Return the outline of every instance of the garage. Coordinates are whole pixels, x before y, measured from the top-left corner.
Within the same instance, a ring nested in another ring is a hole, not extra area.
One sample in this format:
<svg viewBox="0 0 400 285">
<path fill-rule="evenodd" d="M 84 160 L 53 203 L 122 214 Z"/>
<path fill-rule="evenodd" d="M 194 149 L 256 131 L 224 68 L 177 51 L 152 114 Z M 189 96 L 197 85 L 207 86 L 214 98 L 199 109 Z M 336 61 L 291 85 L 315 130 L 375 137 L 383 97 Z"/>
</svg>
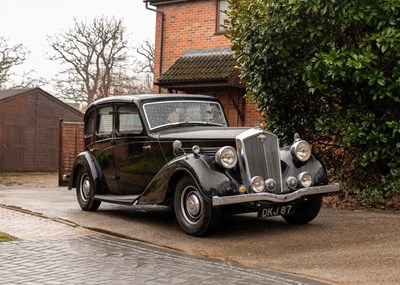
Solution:
<svg viewBox="0 0 400 285">
<path fill-rule="evenodd" d="M 63 102 L 40 88 L 32 88 L 28 89 L 14 89 L 0 90 L 0 172 L 46 171 L 57 171 L 59 159 L 59 146 L 60 120 L 64 120 L 70 122 L 81 122 L 83 119 L 83 114 L 79 111 L 71 106 Z"/>
</svg>

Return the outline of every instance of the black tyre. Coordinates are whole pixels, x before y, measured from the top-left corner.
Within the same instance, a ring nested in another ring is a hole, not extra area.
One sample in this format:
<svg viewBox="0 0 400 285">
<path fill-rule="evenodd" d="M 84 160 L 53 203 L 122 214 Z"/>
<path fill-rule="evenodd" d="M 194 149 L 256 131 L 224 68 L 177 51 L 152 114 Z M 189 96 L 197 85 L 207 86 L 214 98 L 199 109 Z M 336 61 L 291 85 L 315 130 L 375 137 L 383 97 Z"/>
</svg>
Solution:
<svg viewBox="0 0 400 285">
<path fill-rule="evenodd" d="M 306 224 L 312 221 L 318 214 L 321 208 L 322 202 L 322 195 L 315 195 L 311 196 L 308 196 L 306 200 L 298 204 L 296 208 L 296 212 L 294 214 L 288 215 L 283 215 L 282 217 L 288 222 L 294 224 Z"/>
<path fill-rule="evenodd" d="M 80 206 L 82 210 L 89 211 L 96 211 L 99 207 L 101 203 L 101 201 L 95 200 L 93 199 L 94 193 L 94 183 L 92 178 L 89 172 L 84 168 L 82 168 L 78 173 L 76 189 L 77 199 Z"/>
<path fill-rule="evenodd" d="M 203 236 L 213 231 L 216 227 L 219 221 L 220 215 L 220 210 L 216 208 L 213 208 L 210 202 L 205 200 L 196 183 L 189 177 L 185 177 L 178 182 L 174 196 L 174 209 L 177 220 L 182 229 L 188 234 L 195 236 Z"/>
</svg>

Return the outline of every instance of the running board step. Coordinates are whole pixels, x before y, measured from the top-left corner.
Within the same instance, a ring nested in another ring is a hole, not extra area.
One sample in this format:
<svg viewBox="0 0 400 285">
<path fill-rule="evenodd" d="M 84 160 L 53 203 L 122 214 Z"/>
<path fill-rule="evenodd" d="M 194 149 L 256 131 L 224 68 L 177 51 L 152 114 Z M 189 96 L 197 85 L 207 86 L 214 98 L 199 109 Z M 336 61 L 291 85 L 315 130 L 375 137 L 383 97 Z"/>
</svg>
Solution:
<svg viewBox="0 0 400 285">
<path fill-rule="evenodd" d="M 100 195 L 95 195 L 94 198 L 96 200 L 113 203 L 120 204 L 128 205 L 132 205 L 140 196 L 141 195 L 118 195 L 102 194 L 98 194 Z"/>
</svg>

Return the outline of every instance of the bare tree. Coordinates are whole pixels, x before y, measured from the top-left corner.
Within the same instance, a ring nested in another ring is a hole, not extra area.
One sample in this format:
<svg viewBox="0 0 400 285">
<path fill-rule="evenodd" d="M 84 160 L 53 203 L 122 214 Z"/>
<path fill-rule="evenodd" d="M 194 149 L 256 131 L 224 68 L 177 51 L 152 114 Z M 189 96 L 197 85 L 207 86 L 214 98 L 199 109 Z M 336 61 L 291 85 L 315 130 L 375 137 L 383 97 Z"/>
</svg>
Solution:
<svg viewBox="0 0 400 285">
<path fill-rule="evenodd" d="M 110 95 L 119 95 L 136 94 L 151 93 L 153 85 L 153 75 L 154 53 L 154 45 L 147 40 L 142 43 L 136 50 L 136 54 L 132 58 L 132 62 L 128 62 L 116 68 L 113 73 L 113 83 L 110 90 Z"/>
<path fill-rule="evenodd" d="M 0 36 L 0 89 L 5 87 L 6 83 L 10 83 L 10 78 L 13 74 L 10 70 L 14 67 L 20 65 L 24 63 L 26 59 L 27 52 L 21 43 L 10 47 L 5 38 Z"/>
<path fill-rule="evenodd" d="M 137 48 L 137 53 L 143 57 L 144 59 L 139 67 L 141 72 L 149 72 L 153 73 L 154 71 L 154 62 L 155 50 L 154 45 L 147 40 L 142 44 L 141 44 L 139 48 Z"/>
<path fill-rule="evenodd" d="M 49 58 L 51 59 L 66 64 L 66 68 L 56 76 L 56 87 L 62 95 L 64 99 L 76 102 L 84 102 L 88 104 L 99 98 L 105 97 L 109 96 L 113 86 L 114 78 L 117 70 L 124 69 L 123 66 L 128 60 L 128 49 L 125 34 L 126 29 L 123 25 L 122 20 L 117 20 L 114 18 L 109 19 L 104 17 L 94 19 L 90 24 L 74 19 L 74 26 L 69 30 L 52 37 L 48 36 L 48 42 L 56 53 Z"/>
<path fill-rule="evenodd" d="M 0 89 L 9 88 L 32 88 L 41 85 L 43 85 L 47 82 L 42 78 L 38 77 L 34 70 L 30 70 L 26 71 L 18 72 L 13 71 L 14 68 L 24 64 L 26 60 L 29 53 L 26 49 L 22 44 L 9 45 L 6 39 L 0 36 Z"/>
<path fill-rule="evenodd" d="M 142 58 L 137 60 L 135 65 L 134 72 L 141 78 L 141 82 L 140 87 L 141 93 L 151 93 L 153 86 L 154 62 L 155 50 L 154 45 L 147 40 L 137 48 L 137 52 Z"/>
</svg>

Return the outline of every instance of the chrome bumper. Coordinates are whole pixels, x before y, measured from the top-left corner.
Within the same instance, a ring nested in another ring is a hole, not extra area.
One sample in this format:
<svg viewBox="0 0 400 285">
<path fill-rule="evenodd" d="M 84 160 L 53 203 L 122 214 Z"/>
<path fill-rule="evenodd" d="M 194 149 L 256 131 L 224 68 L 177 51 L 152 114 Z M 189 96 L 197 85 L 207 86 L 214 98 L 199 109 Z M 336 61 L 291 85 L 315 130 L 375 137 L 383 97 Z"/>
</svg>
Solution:
<svg viewBox="0 0 400 285">
<path fill-rule="evenodd" d="M 297 191 L 286 194 L 277 194 L 262 192 L 264 193 L 244 194 L 240 195 L 219 197 L 220 196 L 212 196 L 212 206 L 220 206 L 233 204 L 237 204 L 249 202 L 265 201 L 281 203 L 288 202 L 295 200 L 304 196 L 329 193 L 339 191 L 339 185 L 340 184 L 336 183 L 332 185 L 317 186 L 299 189 Z"/>
</svg>

